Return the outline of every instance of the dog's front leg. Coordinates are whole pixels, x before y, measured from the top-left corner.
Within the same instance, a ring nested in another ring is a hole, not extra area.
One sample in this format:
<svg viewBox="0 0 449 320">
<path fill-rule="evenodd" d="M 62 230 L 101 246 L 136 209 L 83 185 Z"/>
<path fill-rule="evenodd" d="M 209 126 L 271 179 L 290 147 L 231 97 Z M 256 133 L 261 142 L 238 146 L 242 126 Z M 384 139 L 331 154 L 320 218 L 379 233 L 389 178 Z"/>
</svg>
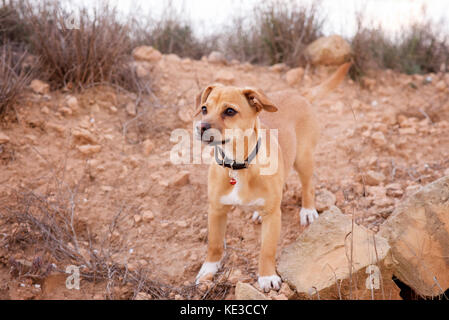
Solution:
<svg viewBox="0 0 449 320">
<path fill-rule="evenodd" d="M 281 279 L 276 273 L 275 262 L 277 246 L 280 234 L 281 224 L 281 211 L 279 207 L 273 211 L 263 216 L 262 219 L 261 246 L 261 250 L 259 264 L 259 273 L 258 282 L 261 289 L 267 292 L 272 289 L 279 290 L 281 285 Z"/>
<path fill-rule="evenodd" d="M 206 259 L 196 277 L 196 283 L 199 283 L 201 279 L 208 275 L 214 275 L 218 271 L 221 266 L 221 261 L 223 256 L 226 227 L 227 214 L 229 206 L 210 204 L 208 212 L 208 250 Z"/>
</svg>

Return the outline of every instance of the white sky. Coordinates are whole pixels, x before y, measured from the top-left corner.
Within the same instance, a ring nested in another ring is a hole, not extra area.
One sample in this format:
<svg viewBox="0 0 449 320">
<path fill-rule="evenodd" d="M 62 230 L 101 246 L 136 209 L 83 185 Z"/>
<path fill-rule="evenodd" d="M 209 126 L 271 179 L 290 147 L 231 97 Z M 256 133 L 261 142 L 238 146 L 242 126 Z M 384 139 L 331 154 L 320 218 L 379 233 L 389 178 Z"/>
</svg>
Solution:
<svg viewBox="0 0 449 320">
<path fill-rule="evenodd" d="M 323 10 L 322 14 L 326 16 L 325 30 L 326 34 L 336 33 L 351 36 L 355 29 L 355 12 L 364 9 L 367 18 L 376 24 L 380 23 L 384 28 L 393 32 L 399 31 L 401 27 L 414 21 L 422 19 L 422 9 L 424 5 L 429 16 L 438 22 L 442 18 L 446 18 L 446 23 L 440 27 L 449 32 L 449 0 L 318 0 Z M 140 14 L 157 16 L 161 14 L 165 6 L 170 2 L 179 10 L 193 21 L 196 31 L 204 35 L 219 29 L 229 21 L 229 17 L 244 12 L 251 18 L 251 8 L 256 4 L 267 0 L 110 0 L 106 2 L 117 6 L 123 14 L 125 18 L 137 10 Z M 92 5 L 100 0 L 77 0 L 74 2 Z M 317 0 L 290 0 L 300 4 L 309 4 Z"/>
</svg>

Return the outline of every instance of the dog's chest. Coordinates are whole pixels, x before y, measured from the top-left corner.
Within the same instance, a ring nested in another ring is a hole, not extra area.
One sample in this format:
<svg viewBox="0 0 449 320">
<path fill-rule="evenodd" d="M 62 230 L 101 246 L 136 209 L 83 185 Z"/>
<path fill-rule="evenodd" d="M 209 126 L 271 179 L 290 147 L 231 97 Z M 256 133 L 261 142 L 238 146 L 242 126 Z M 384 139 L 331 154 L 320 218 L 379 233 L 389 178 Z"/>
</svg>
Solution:
<svg viewBox="0 0 449 320">
<path fill-rule="evenodd" d="M 246 186 L 244 187 L 243 183 L 237 174 L 235 177 L 236 183 L 228 194 L 222 195 L 220 198 L 220 202 L 225 205 L 235 205 L 252 206 L 259 207 L 265 205 L 265 199 L 260 197 L 258 198 L 254 198 L 248 197 L 248 190 L 243 190 L 248 188 Z"/>
</svg>

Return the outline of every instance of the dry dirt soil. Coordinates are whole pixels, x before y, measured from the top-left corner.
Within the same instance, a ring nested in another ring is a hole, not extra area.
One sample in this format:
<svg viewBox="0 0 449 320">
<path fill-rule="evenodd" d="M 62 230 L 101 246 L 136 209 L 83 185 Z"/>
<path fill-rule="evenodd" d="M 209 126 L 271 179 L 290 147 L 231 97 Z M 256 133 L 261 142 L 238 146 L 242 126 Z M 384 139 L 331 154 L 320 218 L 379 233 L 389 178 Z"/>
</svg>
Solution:
<svg viewBox="0 0 449 320">
<path fill-rule="evenodd" d="M 195 96 L 202 87 L 221 78 L 237 86 L 255 86 L 267 92 L 294 87 L 301 92 L 325 79 L 334 70 L 325 68 L 307 70 L 303 80 L 291 86 L 285 81 L 285 72 L 246 64 L 220 65 L 165 56 L 151 71 L 151 86 L 155 96 L 140 96 L 109 86 L 96 86 L 77 92 L 60 90 L 41 95 L 28 91 L 15 113 L 1 123 L 0 130 L 11 139 L 0 148 L 0 299 L 88 299 L 173 298 L 234 298 L 234 284 L 239 280 L 252 283 L 256 282 L 257 262 L 261 226 L 250 219 L 252 213 L 233 208 L 228 217 L 226 279 L 220 287 L 194 288 L 193 280 L 206 254 L 207 234 L 207 165 L 175 165 L 170 162 L 170 134 L 176 127 L 192 131 L 191 114 Z M 322 128 L 321 139 L 316 151 L 316 190 L 318 199 L 329 191 L 335 196 L 337 206 L 346 214 L 354 214 L 357 222 L 376 231 L 402 197 L 413 190 L 444 175 L 449 167 L 449 79 L 443 75 L 410 76 L 387 71 L 371 74 L 370 79 L 360 84 L 347 79 L 338 89 L 313 105 Z M 139 287 L 100 277 L 95 280 L 82 278 L 80 291 L 65 288 L 65 275 L 52 270 L 33 276 L 32 271 L 35 266 L 52 265 L 54 270 L 63 270 L 74 261 L 50 249 L 51 243 L 45 235 L 30 237 L 34 230 L 24 230 L 20 219 L 14 222 L 14 216 L 26 211 L 31 194 L 50 206 L 56 204 L 69 210 L 73 217 L 73 227 L 78 243 L 67 243 L 68 247 L 78 246 L 81 253 L 103 246 L 109 249 L 109 260 L 124 266 L 131 272 L 138 271 L 163 289 L 160 294 L 144 295 Z M 282 206 L 282 232 L 278 251 L 293 242 L 304 229 L 299 223 L 300 195 L 301 186 L 297 174 L 292 171 L 286 184 Z M 435 85 L 442 80 L 447 82 L 444 89 Z M 79 148 L 87 145 L 95 145 L 94 150 Z M 75 97 L 78 103 L 68 103 L 69 97 Z M 211 288 L 220 292 L 211 296 Z M 384 179 L 376 180 L 383 173 Z"/>
</svg>

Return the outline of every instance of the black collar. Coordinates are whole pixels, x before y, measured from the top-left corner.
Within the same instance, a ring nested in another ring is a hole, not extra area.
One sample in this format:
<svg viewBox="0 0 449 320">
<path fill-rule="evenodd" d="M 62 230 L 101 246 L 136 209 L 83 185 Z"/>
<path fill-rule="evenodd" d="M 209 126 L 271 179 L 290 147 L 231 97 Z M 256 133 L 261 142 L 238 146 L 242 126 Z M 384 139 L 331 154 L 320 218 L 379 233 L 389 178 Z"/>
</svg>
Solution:
<svg viewBox="0 0 449 320">
<path fill-rule="evenodd" d="M 215 159 L 218 165 L 225 167 L 230 168 L 233 170 L 239 170 L 247 168 L 251 162 L 256 156 L 259 150 L 261 141 L 261 138 L 259 138 L 253 151 L 249 154 L 247 158 L 243 163 L 239 163 L 234 160 L 227 158 L 223 150 L 217 145 L 215 147 Z M 218 154 L 219 151 L 222 159 L 219 159 Z"/>
</svg>

